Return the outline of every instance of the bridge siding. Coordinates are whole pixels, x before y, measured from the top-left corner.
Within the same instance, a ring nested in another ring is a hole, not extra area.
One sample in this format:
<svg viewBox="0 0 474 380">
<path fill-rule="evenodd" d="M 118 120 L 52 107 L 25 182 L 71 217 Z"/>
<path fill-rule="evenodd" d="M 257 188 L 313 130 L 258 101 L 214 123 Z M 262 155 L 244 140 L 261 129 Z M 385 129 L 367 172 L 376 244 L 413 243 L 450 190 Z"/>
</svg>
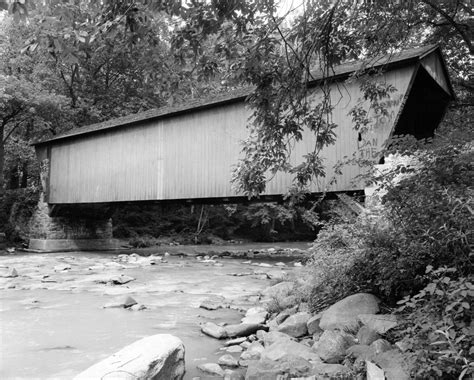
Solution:
<svg viewBox="0 0 474 380">
<path fill-rule="evenodd" d="M 247 137 L 245 126 L 249 113 L 243 102 L 239 102 L 163 119 L 147 121 L 133 127 L 124 127 L 106 131 L 96 134 L 79 136 L 69 140 L 60 140 L 51 145 L 51 164 L 49 202 L 54 204 L 67 203 L 83 203 L 125 201 L 228 197 L 236 195 L 230 184 L 232 166 L 237 162 L 241 147 L 239 141 Z M 333 175 L 331 167 L 345 156 L 360 155 L 361 151 L 357 133 L 353 128 L 348 112 L 362 96 L 357 82 L 347 84 L 339 83 L 339 92 L 335 87 L 332 92 L 332 102 L 337 105 L 333 114 L 334 122 L 338 124 L 336 145 L 326 148 L 322 155 L 327 159 L 327 176 L 311 187 L 313 192 L 354 190 L 362 187 L 351 182 L 362 170 L 354 165 L 346 165 L 336 184 L 329 186 L 328 182 Z M 414 71 L 414 65 L 385 73 L 385 79 L 398 89 L 392 98 L 402 100 Z M 375 137 L 378 149 L 392 131 L 400 106 L 400 102 L 391 106 L 391 119 L 383 121 L 377 129 L 364 136 L 364 141 L 372 142 Z M 279 174 L 267 185 L 267 194 L 283 194 L 291 183 L 291 176 Z M 305 131 L 303 141 L 295 146 L 291 161 L 296 164 L 306 152 L 312 149 L 314 138 L 311 133 Z M 366 145 L 362 152 L 372 147 Z"/>
</svg>

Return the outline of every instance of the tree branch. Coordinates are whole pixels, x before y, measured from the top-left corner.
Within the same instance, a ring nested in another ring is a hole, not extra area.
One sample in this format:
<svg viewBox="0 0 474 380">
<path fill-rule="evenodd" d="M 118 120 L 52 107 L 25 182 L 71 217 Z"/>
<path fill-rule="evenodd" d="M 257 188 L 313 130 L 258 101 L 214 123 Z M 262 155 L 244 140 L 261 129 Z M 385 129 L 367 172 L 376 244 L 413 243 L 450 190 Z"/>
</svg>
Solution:
<svg viewBox="0 0 474 380">
<path fill-rule="evenodd" d="M 471 54 L 474 54 L 474 48 L 472 44 L 471 40 L 467 34 L 453 18 L 445 11 L 438 6 L 439 5 L 434 4 L 429 0 L 420 0 L 424 3 L 430 7 L 446 19 L 451 25 L 460 35 L 464 41 L 469 50 Z"/>
</svg>

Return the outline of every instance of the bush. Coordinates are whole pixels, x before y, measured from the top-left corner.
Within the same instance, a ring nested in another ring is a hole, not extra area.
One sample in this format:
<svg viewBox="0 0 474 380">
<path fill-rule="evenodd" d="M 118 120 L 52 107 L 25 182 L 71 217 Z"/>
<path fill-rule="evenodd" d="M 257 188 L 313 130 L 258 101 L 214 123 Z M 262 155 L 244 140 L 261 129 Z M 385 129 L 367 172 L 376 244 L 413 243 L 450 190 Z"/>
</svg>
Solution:
<svg viewBox="0 0 474 380">
<path fill-rule="evenodd" d="M 30 218 L 37 206 L 39 198 L 39 189 L 36 187 L 29 187 L 25 188 L 4 191 L 3 199 L 0 199 L 0 224 L 3 228 L 0 232 L 5 232 L 7 239 L 11 242 L 20 242 L 26 239 L 28 232 L 28 223 Z"/>
<path fill-rule="evenodd" d="M 129 242 L 130 245 L 135 248 L 145 248 L 155 246 L 157 243 L 157 239 L 151 236 L 147 235 L 143 236 L 136 236 L 130 239 Z"/>
<path fill-rule="evenodd" d="M 474 373 L 474 351 L 472 329 L 471 325 L 473 313 L 471 307 L 474 296 L 474 285 L 471 278 L 460 276 L 457 269 L 444 267 L 434 270 L 431 266 L 427 266 L 425 278 L 428 285 L 415 295 L 406 297 L 398 303 L 401 305 L 397 311 L 403 317 L 402 322 L 395 334 L 395 338 L 400 339 L 410 352 L 416 363 L 412 374 L 414 378 L 426 379 L 431 378 L 454 379 L 470 378 Z"/>
<path fill-rule="evenodd" d="M 427 266 L 456 268 L 458 276 L 468 276 L 472 267 L 472 255 L 474 215 L 472 209 L 474 175 L 472 151 L 452 145 L 424 151 L 418 154 L 418 164 L 416 169 L 407 165 L 398 165 L 380 179 L 385 192 L 382 213 L 374 217 L 363 217 L 340 221 L 338 225 L 329 225 L 322 230 L 312 249 L 313 292 L 310 301 L 312 309 L 316 311 L 328 303 L 358 291 L 367 291 L 375 294 L 388 304 L 393 305 L 402 297 L 415 294 L 427 284 L 425 270 Z M 393 178 L 399 176 L 402 172 L 411 174 L 393 182 Z"/>
</svg>

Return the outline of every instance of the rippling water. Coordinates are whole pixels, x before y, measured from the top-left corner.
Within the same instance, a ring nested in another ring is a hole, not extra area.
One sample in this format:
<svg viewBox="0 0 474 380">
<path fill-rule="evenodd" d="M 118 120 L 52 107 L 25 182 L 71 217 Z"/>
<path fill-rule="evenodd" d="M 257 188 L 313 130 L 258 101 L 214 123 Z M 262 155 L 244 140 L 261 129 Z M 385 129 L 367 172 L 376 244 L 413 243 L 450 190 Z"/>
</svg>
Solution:
<svg viewBox="0 0 474 380">
<path fill-rule="evenodd" d="M 165 258 L 169 262 L 152 265 L 148 263 L 118 263 L 117 255 L 98 253 L 65 253 L 59 254 L 31 254 L 0 257 L 0 273 L 6 274 L 8 267 L 15 267 L 20 277 L 15 278 L 0 278 L 0 379 L 22 378 L 27 379 L 69 379 L 86 368 L 142 337 L 162 333 L 169 333 L 180 337 L 186 348 L 186 380 L 200 375 L 196 369 L 197 364 L 208 362 L 216 362 L 218 357 L 224 353 L 219 350 L 223 343 L 200 334 L 199 323 L 207 321 L 238 323 L 243 314 L 236 309 L 250 307 L 255 301 L 255 295 L 270 283 L 261 275 L 233 276 L 229 274 L 262 270 L 278 275 L 283 271 L 279 268 L 260 268 L 242 263 L 242 259 L 219 259 L 221 266 L 201 262 L 191 257 L 182 259 L 175 257 Z M 149 309 L 141 311 L 131 311 L 124 309 L 102 309 L 103 304 L 122 299 L 129 294 Z M 231 301 L 234 307 L 210 311 L 199 308 L 199 303 L 211 295 L 221 295 Z M 123 274 L 137 279 L 125 285 L 108 285 L 97 282 L 114 274 Z M 69 270 L 59 271 L 58 265 L 71 266 Z"/>
</svg>

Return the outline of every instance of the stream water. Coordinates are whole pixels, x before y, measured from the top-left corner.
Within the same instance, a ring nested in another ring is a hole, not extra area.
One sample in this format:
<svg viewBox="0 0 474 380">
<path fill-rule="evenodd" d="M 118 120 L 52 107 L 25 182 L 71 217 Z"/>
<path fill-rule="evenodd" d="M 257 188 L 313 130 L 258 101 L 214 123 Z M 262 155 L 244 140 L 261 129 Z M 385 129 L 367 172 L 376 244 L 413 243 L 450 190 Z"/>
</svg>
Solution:
<svg viewBox="0 0 474 380">
<path fill-rule="evenodd" d="M 258 292 L 270 284 L 264 272 L 277 277 L 298 268 L 286 267 L 259 267 L 254 265 L 261 260 L 254 260 L 253 264 L 243 263 L 245 259 L 219 259 L 217 264 L 202 262 L 193 257 L 165 257 L 166 261 L 152 265 L 140 256 L 136 262 L 120 262 L 117 254 L 92 253 L 18 254 L 0 257 L 0 274 L 5 275 L 13 266 L 18 273 L 18 277 L 12 278 L 0 277 L 0 379 L 70 379 L 83 370 L 140 338 L 158 333 L 168 333 L 178 336 L 184 343 L 186 350 L 186 380 L 197 376 L 206 379 L 196 368 L 199 363 L 217 362 L 223 342 L 207 337 L 200 332 L 199 323 L 208 321 L 238 323 L 245 309 L 256 304 Z M 132 311 L 125 309 L 103 309 L 103 304 L 124 299 L 129 294 L 148 309 L 140 311 Z M 231 303 L 231 307 L 210 311 L 199 308 L 200 302 L 213 295 L 221 295 Z M 121 274 L 132 277 L 136 279 L 124 285 L 113 285 L 104 283 L 111 276 Z"/>
</svg>

